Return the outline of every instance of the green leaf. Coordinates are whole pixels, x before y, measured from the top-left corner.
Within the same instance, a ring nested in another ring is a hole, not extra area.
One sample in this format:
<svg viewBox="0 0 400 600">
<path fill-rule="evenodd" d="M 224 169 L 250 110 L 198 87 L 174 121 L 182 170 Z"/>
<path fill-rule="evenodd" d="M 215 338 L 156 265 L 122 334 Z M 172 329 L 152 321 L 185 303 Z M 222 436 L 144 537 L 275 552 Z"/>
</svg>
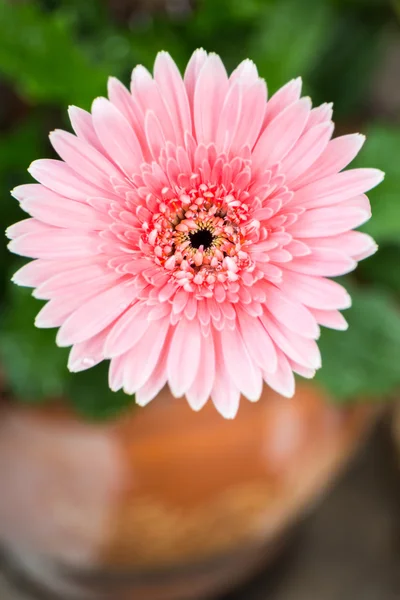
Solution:
<svg viewBox="0 0 400 600">
<path fill-rule="evenodd" d="M 317 104 L 329 101 L 334 103 L 335 119 L 358 119 L 361 110 L 365 109 L 373 76 L 382 54 L 387 24 L 391 14 L 382 7 L 350 7 L 336 8 L 335 15 L 324 32 L 326 42 L 316 67 L 311 74 L 310 82 L 313 92 L 313 102 Z"/>
<path fill-rule="evenodd" d="M 367 138 L 364 148 L 352 166 L 357 167 L 378 167 L 386 173 L 385 180 L 375 189 L 368 193 L 372 207 L 372 218 L 362 229 L 374 237 L 378 243 L 400 243 L 400 172 L 398 155 L 400 146 L 400 127 L 374 124 L 367 131 Z"/>
<path fill-rule="evenodd" d="M 33 3 L 12 3 L 5 0 L 0 0 L 0 73 L 13 82 L 24 97 L 34 102 L 57 102 L 65 105 L 71 103 L 88 106 L 95 96 L 104 93 L 108 70 L 90 61 L 75 39 L 69 21 L 60 13 L 46 13 Z"/>
<path fill-rule="evenodd" d="M 381 247 L 378 252 L 367 260 L 360 263 L 358 267 L 357 274 L 361 279 L 394 293 L 400 298 L 400 244 Z"/>
<path fill-rule="evenodd" d="M 0 358 L 6 381 L 17 400 L 30 403 L 46 402 L 50 399 L 65 398 L 81 416 L 93 420 L 100 420 L 113 418 L 133 404 L 135 398 L 120 392 L 115 393 L 109 389 L 107 375 L 108 364 L 104 362 L 97 366 L 81 373 L 70 373 L 67 368 L 68 355 L 69 349 L 55 347 L 55 330 L 35 328 L 34 318 L 42 305 L 31 296 L 29 289 L 13 286 L 10 306 L 6 311 L 0 324 Z"/>
<path fill-rule="evenodd" d="M 135 396 L 128 395 L 121 391 L 117 392 L 112 392 L 109 387 L 107 370 L 108 366 L 108 362 L 104 362 L 94 367 L 79 373 L 70 374 L 66 387 L 66 395 L 78 413 L 87 419 L 100 421 L 113 418 L 135 405 Z"/>
<path fill-rule="evenodd" d="M 325 1 L 317 0 L 306 0 L 302 2 L 295 0 L 283 0 L 273 3 L 258 18 L 257 30 L 253 37 L 250 50 L 250 55 L 256 63 L 261 76 L 266 78 L 271 93 L 292 78 L 309 73 L 317 63 L 322 50 L 326 43 L 326 35 L 329 30 L 333 14 L 331 5 Z"/>
<path fill-rule="evenodd" d="M 10 196 L 10 190 L 27 179 L 26 170 L 30 163 L 37 157 L 37 153 L 41 151 L 44 136 L 41 131 L 42 122 L 39 114 L 35 114 L 33 118 L 27 119 L 10 132 L 0 137 L 0 190 L 2 190 L 2 199 L 0 203 L 0 226 L 3 231 L 12 224 L 23 219 L 27 216 L 20 208 L 18 202 Z M 0 246 L 0 298 L 3 298 L 7 285 L 7 278 L 12 264 L 18 262 L 17 258 L 7 251 L 5 240 Z"/>
<path fill-rule="evenodd" d="M 47 133 L 43 133 L 42 129 L 43 125 L 41 115 L 36 112 L 29 118 L 24 120 L 8 133 L 2 133 L 0 140 L 0 188 L 8 195 L 3 198 L 0 204 L 0 219 L 1 225 L 5 228 L 16 220 L 24 218 L 25 213 L 18 209 L 18 202 L 11 198 L 9 190 L 30 178 L 26 171 L 30 163 L 37 158 L 43 150 L 44 140 L 47 140 Z"/>
<path fill-rule="evenodd" d="M 381 398 L 400 386 L 399 358 L 400 354 L 400 310 L 391 297 L 383 292 L 360 289 L 351 291 L 353 306 L 345 315 L 349 323 L 349 331 L 341 332 L 325 329 L 319 342 L 322 356 L 322 367 L 316 377 L 328 390 L 336 401 L 341 402 L 351 401 L 355 399 Z"/>
<path fill-rule="evenodd" d="M 42 305 L 31 296 L 29 290 L 14 285 L 10 296 L 10 304 L 2 316 L 0 336 L 0 357 L 6 380 L 10 386 L 15 396 L 24 401 L 38 401 L 63 395 L 68 372 L 66 367 L 68 351 L 64 349 L 55 348 L 55 330 L 39 329 L 34 326 L 34 318 Z"/>
</svg>

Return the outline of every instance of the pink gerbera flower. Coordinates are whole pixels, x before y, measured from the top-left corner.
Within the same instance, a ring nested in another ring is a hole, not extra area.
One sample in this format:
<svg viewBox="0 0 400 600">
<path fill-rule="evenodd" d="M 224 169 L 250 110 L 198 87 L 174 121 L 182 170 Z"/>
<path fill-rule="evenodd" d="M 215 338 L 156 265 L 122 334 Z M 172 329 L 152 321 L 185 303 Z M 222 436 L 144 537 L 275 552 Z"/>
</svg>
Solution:
<svg viewBox="0 0 400 600">
<path fill-rule="evenodd" d="M 320 325 L 343 330 L 347 324 L 338 310 L 350 307 L 350 297 L 340 285 L 326 278 L 350 272 L 359 261 L 377 250 L 371 237 L 351 230 L 370 218 L 370 205 L 364 193 L 380 182 L 384 174 L 374 169 L 342 170 L 359 152 L 365 138 L 357 133 L 332 139 L 331 106 L 326 104 L 313 109 L 309 98 L 300 98 L 301 79 L 292 80 L 267 101 L 267 88 L 252 61 L 244 60 L 229 78 L 219 57 L 198 49 L 190 60 L 183 80 L 172 58 L 164 51 L 157 56 L 153 76 L 140 65 L 133 70 L 130 93 L 116 78 L 109 81 L 109 99 L 95 98 L 91 114 L 72 106 L 69 115 L 76 135 L 56 130 L 49 139 L 63 161 L 45 159 L 33 162 L 29 171 L 39 183 L 20 186 L 12 192 L 31 217 L 8 230 L 12 252 L 36 259 L 19 270 L 13 278 L 17 284 L 35 287 L 35 297 L 50 300 L 37 316 L 37 327 L 59 327 L 57 345 L 72 346 L 69 363 L 70 371 L 84 370 L 105 359 L 110 359 L 110 388 L 135 395 L 141 406 L 152 400 L 167 382 L 176 397 L 185 396 L 196 411 L 210 398 L 225 417 L 235 416 L 241 394 L 254 401 L 260 397 L 263 381 L 283 395 L 294 395 L 294 372 L 310 378 L 321 365 L 317 343 Z"/>
</svg>

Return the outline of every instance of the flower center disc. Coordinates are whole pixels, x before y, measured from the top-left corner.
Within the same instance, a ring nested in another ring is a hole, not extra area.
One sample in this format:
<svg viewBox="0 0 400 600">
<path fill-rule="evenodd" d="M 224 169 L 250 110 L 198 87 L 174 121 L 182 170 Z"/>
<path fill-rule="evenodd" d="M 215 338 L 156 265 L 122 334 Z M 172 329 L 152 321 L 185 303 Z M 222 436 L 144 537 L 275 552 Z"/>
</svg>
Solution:
<svg viewBox="0 0 400 600">
<path fill-rule="evenodd" d="M 192 247 L 198 249 L 201 245 L 206 250 L 211 247 L 213 240 L 213 236 L 211 232 L 207 229 L 201 229 L 189 234 L 190 241 Z"/>
<path fill-rule="evenodd" d="M 226 189 L 224 185 L 202 184 L 188 188 L 177 188 L 160 202 L 158 212 L 154 213 L 151 223 L 147 224 L 143 236 L 143 243 L 154 247 L 154 262 L 163 267 L 173 282 L 188 292 L 195 292 L 197 296 L 210 297 L 216 285 L 222 285 L 227 289 L 239 279 L 241 273 L 250 269 L 253 263 L 248 253 L 252 229 L 259 226 L 259 222 L 249 218 L 249 208 L 245 201 L 247 197 L 238 198 L 233 187 Z"/>
</svg>

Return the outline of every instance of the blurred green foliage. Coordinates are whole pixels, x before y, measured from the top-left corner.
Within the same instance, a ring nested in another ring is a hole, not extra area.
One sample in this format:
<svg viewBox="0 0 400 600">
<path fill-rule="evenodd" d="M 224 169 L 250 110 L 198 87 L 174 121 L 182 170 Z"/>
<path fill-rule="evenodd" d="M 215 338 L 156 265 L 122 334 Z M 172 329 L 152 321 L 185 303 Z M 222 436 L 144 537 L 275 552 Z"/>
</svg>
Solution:
<svg viewBox="0 0 400 600">
<path fill-rule="evenodd" d="M 8 306 L 4 309 L 0 343 L 0 360 L 7 377 L 8 382 L 16 396 L 23 402 L 32 403 L 51 398 L 57 399 L 64 395 L 68 396 L 72 404 L 81 415 L 93 419 L 101 419 L 111 417 L 130 404 L 132 399 L 122 392 L 112 393 L 108 386 L 107 365 L 104 363 L 84 372 L 72 374 L 67 369 L 68 349 L 55 347 L 55 331 L 51 329 L 39 329 L 35 327 L 34 322 L 37 312 L 44 303 L 32 299 L 29 289 L 12 286 Z"/>
<path fill-rule="evenodd" d="M 354 166 L 372 165 L 385 171 L 386 175 L 382 185 L 368 193 L 373 211 L 373 217 L 362 229 L 373 236 L 379 244 L 394 243 L 400 243 L 400 171 L 399 167 L 400 135 L 400 128 L 387 125 L 373 123 L 370 127 L 366 127 L 367 141 L 362 152 L 354 162 Z"/>
<path fill-rule="evenodd" d="M 127 82 L 132 68 L 140 62 L 151 69 L 157 50 L 168 49 L 182 69 L 195 48 L 201 46 L 220 54 L 229 70 L 246 57 L 252 58 L 267 81 L 270 94 L 292 77 L 302 75 L 306 92 L 311 95 L 315 103 L 334 101 L 336 118 L 341 130 L 361 130 L 369 134 L 366 145 L 357 161 L 358 166 L 376 166 L 387 172 L 386 181 L 370 194 L 374 217 L 364 228 L 380 243 L 380 253 L 360 265 L 356 279 L 350 279 L 354 303 L 346 315 L 351 326 L 346 334 L 325 330 L 320 341 L 324 366 L 318 377 L 341 401 L 363 394 L 380 396 L 400 385 L 400 313 L 398 303 L 400 296 L 400 173 L 398 156 L 400 147 L 400 119 L 385 120 L 385 111 L 374 105 L 371 92 L 393 38 L 399 37 L 399 3 L 382 0 L 199 0 L 191 5 L 180 0 L 187 10 L 179 14 L 163 10 L 151 11 L 145 1 L 133 3 L 109 0 L 0 0 L 0 84 L 6 92 L 0 99 L 0 186 L 3 198 L 0 208 L 0 217 L 3 228 L 23 217 L 17 203 L 8 196 L 10 188 L 29 180 L 25 170 L 33 159 L 51 154 L 46 132 L 57 126 L 67 126 L 66 109 L 70 103 L 89 108 L 94 97 L 105 94 L 108 75 L 114 75 Z M 106 383 L 106 364 L 73 376 L 66 369 L 67 352 L 55 347 L 55 330 L 37 330 L 32 323 L 41 305 L 29 292 L 10 283 L 10 275 L 22 262 L 8 253 L 3 243 L 0 255 L 0 300 L 2 304 L 0 327 L 0 357 L 6 380 L 15 395 L 28 402 L 66 394 L 81 413 L 93 418 L 105 418 L 126 407 L 132 400 L 123 394 L 111 394 Z M 130 9 L 121 16 L 117 9 L 120 4 Z"/>
<path fill-rule="evenodd" d="M 345 333 L 327 329 L 323 331 L 319 343 L 324 365 L 315 378 L 325 384 L 338 401 L 346 401 L 350 398 L 382 397 L 395 389 L 400 383 L 398 359 L 400 344 L 400 314 L 399 307 L 389 293 L 376 290 L 351 289 L 353 307 L 344 313 L 350 327 Z"/>
<path fill-rule="evenodd" d="M 54 345 L 54 330 L 38 330 L 34 324 L 36 314 L 43 304 L 32 300 L 29 289 L 15 287 L 10 291 L 9 302 L 3 313 L 3 323 L 0 341 L 0 354 L 1 362 L 14 391 L 19 397 L 29 401 L 43 398 L 60 396 L 63 392 L 63 383 L 68 355 L 64 349 L 55 352 Z"/>
<path fill-rule="evenodd" d="M 0 2 L 1 39 L 0 50 L 0 69 L 3 75 L 13 82 L 18 93 L 29 101 L 38 102 L 67 104 L 73 98 L 77 104 L 87 104 L 94 95 L 98 95 L 104 91 L 107 70 L 102 65 L 93 63 L 86 54 L 75 43 L 72 25 L 66 17 L 56 12 L 50 15 L 43 12 L 37 4 L 22 3 L 11 8 L 9 2 Z"/>
</svg>

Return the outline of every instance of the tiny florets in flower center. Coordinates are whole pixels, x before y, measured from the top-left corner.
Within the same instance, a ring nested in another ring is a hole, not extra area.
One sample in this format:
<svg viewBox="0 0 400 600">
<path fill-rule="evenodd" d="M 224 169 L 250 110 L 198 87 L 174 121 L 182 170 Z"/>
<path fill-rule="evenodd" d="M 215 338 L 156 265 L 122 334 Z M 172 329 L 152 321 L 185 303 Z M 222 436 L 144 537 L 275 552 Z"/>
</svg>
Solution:
<svg viewBox="0 0 400 600">
<path fill-rule="evenodd" d="M 238 280 L 243 269 L 249 270 L 253 262 L 248 254 L 249 236 L 249 228 L 259 227 L 259 222 L 250 218 L 248 205 L 236 196 L 234 188 L 228 189 L 223 185 L 207 184 L 203 183 L 190 189 L 179 188 L 174 190 L 169 189 L 167 195 L 159 202 L 159 209 L 152 217 L 152 221 L 146 224 L 143 241 L 153 247 L 154 261 L 171 273 L 171 279 L 188 291 L 195 291 L 200 294 L 207 293 L 218 283 L 227 285 Z"/>
<path fill-rule="evenodd" d="M 192 247 L 198 249 L 202 247 L 205 251 L 211 247 L 213 240 L 213 235 L 209 229 L 200 229 L 196 231 L 189 234 L 189 237 Z"/>
</svg>

